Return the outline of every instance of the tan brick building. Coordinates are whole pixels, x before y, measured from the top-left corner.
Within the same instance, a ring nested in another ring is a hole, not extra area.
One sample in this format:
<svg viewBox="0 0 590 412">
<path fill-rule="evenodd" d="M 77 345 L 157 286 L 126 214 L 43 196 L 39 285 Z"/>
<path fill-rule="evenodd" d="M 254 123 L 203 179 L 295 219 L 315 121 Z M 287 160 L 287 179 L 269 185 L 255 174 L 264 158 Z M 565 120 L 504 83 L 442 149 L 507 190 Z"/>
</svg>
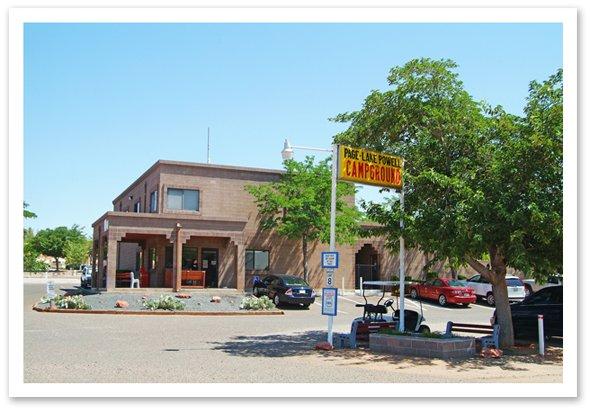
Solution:
<svg viewBox="0 0 590 412">
<path fill-rule="evenodd" d="M 113 200 L 113 211 L 107 212 L 93 223 L 93 282 L 95 287 L 110 290 L 120 287 L 129 287 L 128 272 L 141 273 L 140 287 L 182 289 L 196 287 L 246 289 L 251 288 L 253 277 L 273 273 L 302 274 L 301 242 L 293 241 L 259 229 L 259 216 L 253 199 L 243 186 L 272 182 L 280 178 L 282 171 L 276 170 L 159 160 Z M 383 239 L 361 239 L 355 246 L 339 245 L 340 267 L 336 272 L 336 286 L 348 289 L 358 288 L 359 277 L 366 279 L 389 279 L 398 273 L 399 258 L 385 249 Z M 320 266 L 320 252 L 328 250 L 328 246 L 314 242 L 309 246 L 309 282 L 317 288 L 323 285 L 325 275 Z M 406 258 L 407 274 L 416 277 L 425 261 L 421 254 L 409 251 Z"/>
</svg>

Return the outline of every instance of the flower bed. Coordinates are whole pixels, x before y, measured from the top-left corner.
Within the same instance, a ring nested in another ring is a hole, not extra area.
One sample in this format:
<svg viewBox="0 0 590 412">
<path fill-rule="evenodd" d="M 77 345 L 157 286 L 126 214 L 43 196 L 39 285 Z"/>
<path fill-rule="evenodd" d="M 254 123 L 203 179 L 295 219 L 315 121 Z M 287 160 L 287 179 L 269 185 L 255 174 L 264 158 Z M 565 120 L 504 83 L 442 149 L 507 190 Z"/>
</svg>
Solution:
<svg viewBox="0 0 590 412">
<path fill-rule="evenodd" d="M 470 357 L 475 355 L 475 338 L 471 337 L 463 337 L 439 335 L 430 337 L 421 336 L 420 334 L 394 334 L 374 333 L 369 336 L 369 349 L 378 352 L 400 355 L 447 359 L 451 358 Z"/>
</svg>

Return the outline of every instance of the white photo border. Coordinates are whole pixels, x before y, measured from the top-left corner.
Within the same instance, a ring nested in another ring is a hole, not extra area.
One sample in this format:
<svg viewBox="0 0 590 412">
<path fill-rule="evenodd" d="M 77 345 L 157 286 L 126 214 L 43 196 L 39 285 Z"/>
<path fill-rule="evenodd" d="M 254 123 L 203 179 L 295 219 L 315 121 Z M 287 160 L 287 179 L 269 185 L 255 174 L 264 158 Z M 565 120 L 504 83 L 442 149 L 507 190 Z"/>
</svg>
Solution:
<svg viewBox="0 0 590 412">
<path fill-rule="evenodd" d="M 577 245 L 578 230 L 577 183 L 577 10 L 573 8 L 14 8 L 9 10 L 8 114 L 9 124 L 9 228 L 9 273 L 17 274 L 22 272 L 23 136 L 24 127 L 23 68 L 24 24 L 29 23 L 131 23 L 135 22 L 166 23 L 234 23 L 449 23 L 561 23 L 563 28 L 564 120 L 564 273 L 577 274 L 567 278 L 568 286 L 564 291 L 564 333 L 567 337 L 563 346 L 563 383 L 524 383 L 520 384 L 484 383 L 416 383 L 294 384 L 114 384 L 52 384 L 24 383 L 23 358 L 23 282 L 20 276 L 9 276 L 9 397 L 67 397 L 83 395 L 121 397 L 234 397 L 282 396 L 286 393 L 304 394 L 308 397 L 376 397 L 375 395 L 391 397 L 488 397 L 492 393 L 508 397 L 577 397 L 578 352 Z"/>
</svg>

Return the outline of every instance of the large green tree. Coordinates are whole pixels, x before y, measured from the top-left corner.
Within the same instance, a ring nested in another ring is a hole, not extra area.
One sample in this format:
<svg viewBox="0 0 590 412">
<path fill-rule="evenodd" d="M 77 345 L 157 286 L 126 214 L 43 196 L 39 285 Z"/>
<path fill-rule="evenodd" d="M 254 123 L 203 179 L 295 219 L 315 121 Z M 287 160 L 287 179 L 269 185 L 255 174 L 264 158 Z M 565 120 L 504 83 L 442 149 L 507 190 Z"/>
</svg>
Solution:
<svg viewBox="0 0 590 412">
<path fill-rule="evenodd" d="M 422 58 L 392 69 L 388 78 L 391 90 L 371 92 L 359 111 L 339 115 L 333 120 L 350 123 L 349 128 L 335 137 L 335 141 L 384 151 L 405 157 L 405 210 L 401 210 L 397 197 L 383 204 L 366 203 L 367 215 L 381 225 L 377 232 L 386 235 L 390 246 L 396 247 L 400 232 L 399 217 L 405 218 L 403 235 L 408 244 L 440 259 L 470 266 L 491 282 L 496 304 L 502 347 L 513 346 L 514 338 L 505 277 L 508 266 L 540 279 L 562 269 L 562 71 L 558 71 L 543 83 L 531 82 L 523 116 L 510 115 L 500 107 L 492 108 L 482 102 L 475 101 L 464 88 L 455 70 L 457 65 L 449 60 L 434 60 Z M 490 268 L 479 262 L 485 256 L 489 256 Z"/>
<path fill-rule="evenodd" d="M 302 162 L 288 160 L 284 162 L 285 172 L 277 182 L 258 185 L 249 185 L 245 188 L 255 198 L 261 217 L 260 227 L 265 230 L 275 230 L 277 234 L 290 239 L 300 240 L 302 245 L 303 269 L 304 280 L 307 280 L 309 271 L 308 264 L 308 244 L 316 239 L 324 243 L 329 243 L 330 212 L 331 198 L 331 168 L 329 159 L 316 163 L 313 157 L 308 157 Z M 336 241 L 340 244 L 355 242 L 357 236 L 358 225 L 361 215 L 352 202 L 355 192 L 354 186 L 346 183 L 338 183 L 337 189 Z"/>
<path fill-rule="evenodd" d="M 34 272 L 47 270 L 47 265 L 43 262 L 38 261 L 39 251 L 34 246 L 34 241 L 35 235 L 31 227 L 23 229 L 23 270 L 29 272 Z M 38 216 L 33 212 L 27 209 L 29 205 L 25 202 L 23 202 L 23 215 L 25 220 L 35 218 Z"/>
<path fill-rule="evenodd" d="M 70 228 L 63 226 L 52 229 L 45 229 L 38 232 L 35 236 L 33 242 L 35 249 L 41 253 L 54 258 L 56 263 L 56 269 L 59 270 L 59 258 L 66 258 L 66 247 L 70 242 L 79 243 L 84 242 L 86 239 L 82 231 L 82 228 L 77 225 L 74 225 Z"/>
<path fill-rule="evenodd" d="M 68 266 L 76 268 L 83 264 L 87 262 L 89 258 L 91 253 L 92 241 L 86 238 L 81 239 L 69 240 L 66 243 L 64 250 L 64 255 Z"/>
</svg>

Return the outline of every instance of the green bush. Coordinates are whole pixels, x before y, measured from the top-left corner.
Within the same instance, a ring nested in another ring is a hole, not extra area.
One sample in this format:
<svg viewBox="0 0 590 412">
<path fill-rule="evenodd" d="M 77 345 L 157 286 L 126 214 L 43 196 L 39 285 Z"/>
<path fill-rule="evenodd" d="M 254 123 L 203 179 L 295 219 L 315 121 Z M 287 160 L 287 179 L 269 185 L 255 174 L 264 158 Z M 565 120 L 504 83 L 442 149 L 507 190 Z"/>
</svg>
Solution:
<svg viewBox="0 0 590 412">
<path fill-rule="evenodd" d="M 172 296 L 168 295 L 162 295 L 156 299 L 150 299 L 143 301 L 143 307 L 151 311 L 159 309 L 164 310 L 177 311 L 184 310 L 185 306 L 185 303 L 178 299 Z"/>
<path fill-rule="evenodd" d="M 460 275 L 460 274 L 457 276 L 458 280 L 467 280 L 467 277 L 464 275 Z"/>
<path fill-rule="evenodd" d="M 81 309 L 86 310 L 91 309 L 91 306 L 87 304 L 84 300 L 82 296 L 78 295 L 70 296 L 58 295 L 53 298 L 45 297 L 41 300 L 41 303 L 51 303 L 52 300 L 56 307 L 60 309 Z"/>
<path fill-rule="evenodd" d="M 245 297 L 242 301 L 240 305 L 240 309 L 251 310 L 271 310 L 275 308 L 275 304 L 266 296 L 262 296 L 259 298 L 253 296 L 249 297 Z"/>
<path fill-rule="evenodd" d="M 435 279 L 439 277 L 439 273 L 438 272 L 430 271 L 432 272 L 427 272 L 426 276 L 426 280 Z"/>
</svg>

